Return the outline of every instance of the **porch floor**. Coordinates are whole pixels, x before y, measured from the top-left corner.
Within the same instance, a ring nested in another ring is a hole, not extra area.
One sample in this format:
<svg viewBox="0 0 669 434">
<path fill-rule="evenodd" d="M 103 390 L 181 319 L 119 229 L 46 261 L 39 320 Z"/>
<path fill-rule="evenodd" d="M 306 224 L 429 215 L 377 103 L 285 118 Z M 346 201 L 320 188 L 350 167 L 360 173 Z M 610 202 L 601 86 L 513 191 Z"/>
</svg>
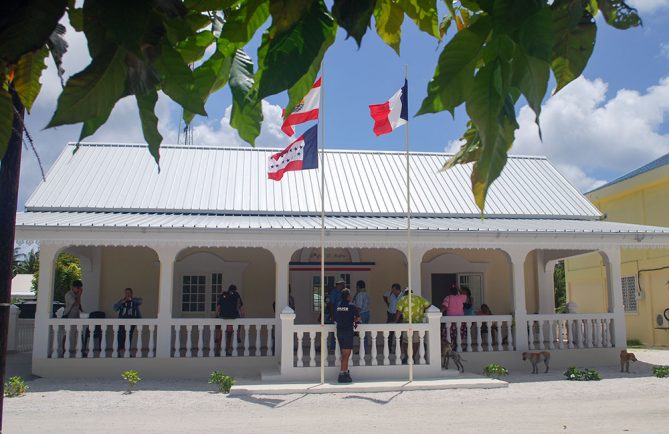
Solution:
<svg viewBox="0 0 669 434">
<path fill-rule="evenodd" d="M 248 395 L 252 394 L 269 395 L 300 394 L 351 393 L 390 392 L 397 392 L 423 390 L 468 389 L 481 389 L 504 388 L 508 387 L 508 382 L 471 374 L 462 374 L 454 377 L 415 380 L 410 382 L 404 380 L 384 381 L 365 381 L 342 384 L 328 382 L 321 384 L 310 382 L 272 383 L 265 381 L 261 383 L 247 383 L 235 385 L 230 392 L 231 395 Z"/>
</svg>

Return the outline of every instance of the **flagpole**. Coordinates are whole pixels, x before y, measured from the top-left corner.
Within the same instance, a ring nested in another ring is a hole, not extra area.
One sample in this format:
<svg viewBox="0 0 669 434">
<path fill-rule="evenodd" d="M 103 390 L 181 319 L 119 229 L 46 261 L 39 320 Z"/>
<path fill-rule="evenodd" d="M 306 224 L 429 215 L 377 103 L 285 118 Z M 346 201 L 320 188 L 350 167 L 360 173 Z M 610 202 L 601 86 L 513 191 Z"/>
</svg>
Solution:
<svg viewBox="0 0 669 434">
<path fill-rule="evenodd" d="M 410 167 L 409 144 L 409 120 L 407 115 L 407 121 L 405 129 L 406 168 L 406 180 L 407 220 L 407 265 L 408 285 L 409 291 L 408 295 L 409 315 L 409 329 L 407 338 L 408 342 L 407 347 L 409 371 L 409 382 L 413 381 L 413 336 L 412 299 L 412 254 L 411 231 L 410 180 Z M 405 80 L 407 83 L 407 94 L 408 92 L 408 65 L 405 63 Z M 408 94 L 406 100 L 408 106 Z"/>
<path fill-rule="evenodd" d="M 324 245 L 325 227 L 325 191 L 324 187 L 325 181 L 325 157 L 324 134 L 324 75 L 324 60 L 321 63 L 321 82 L 319 111 L 320 119 L 319 124 L 321 135 L 320 145 L 321 147 L 321 165 L 320 169 L 321 177 L 321 222 L 320 245 L 321 266 L 320 273 L 320 293 L 321 321 L 320 382 L 322 385 L 325 381 L 325 361 L 328 350 L 325 337 L 325 324 L 324 320 L 325 312 L 325 290 L 324 286 L 325 276 L 325 249 Z"/>
</svg>

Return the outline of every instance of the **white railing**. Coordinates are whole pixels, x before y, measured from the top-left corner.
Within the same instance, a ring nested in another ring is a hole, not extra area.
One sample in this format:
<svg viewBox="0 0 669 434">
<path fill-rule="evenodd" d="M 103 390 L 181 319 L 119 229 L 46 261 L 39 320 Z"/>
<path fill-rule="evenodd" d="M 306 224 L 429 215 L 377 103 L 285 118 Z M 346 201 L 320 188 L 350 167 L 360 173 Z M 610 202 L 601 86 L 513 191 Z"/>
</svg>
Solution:
<svg viewBox="0 0 669 434">
<path fill-rule="evenodd" d="M 230 320 L 224 320 L 223 319 L 171 319 L 172 334 L 170 355 L 175 358 L 212 357 L 224 356 L 231 357 L 272 357 L 275 352 L 275 334 L 276 320 L 272 318 L 254 318 Z"/>
<path fill-rule="evenodd" d="M 402 354 L 402 335 L 406 336 L 409 327 L 408 324 L 360 324 L 357 328 L 350 364 L 354 366 L 380 366 L 399 365 L 407 362 L 406 354 Z M 321 332 L 321 325 L 293 325 L 293 367 L 311 367 L 320 366 Z M 414 356 L 414 364 L 418 365 L 429 364 L 428 350 L 429 324 L 425 323 L 412 324 L 414 339 L 418 340 L 417 352 Z M 339 343 L 336 338 L 336 330 L 334 325 L 325 325 L 327 355 L 325 359 L 325 366 L 339 366 L 341 357 Z"/>
<path fill-rule="evenodd" d="M 33 345 L 34 327 L 35 319 L 29 319 L 17 318 L 15 325 L 16 325 L 15 332 L 15 351 L 20 352 L 32 351 Z"/>
<path fill-rule="evenodd" d="M 527 325 L 528 329 L 528 346 L 530 350 L 558 349 L 607 348 L 612 347 L 615 341 L 613 331 L 613 314 L 607 313 L 597 314 L 552 314 L 528 315 Z"/>
<path fill-rule="evenodd" d="M 441 317 L 441 321 L 444 326 L 442 333 L 443 335 L 457 351 L 481 352 L 482 351 L 514 351 L 513 317 L 510 315 L 477 315 L 475 316 L 445 316 Z"/>
<path fill-rule="evenodd" d="M 99 358 L 122 357 L 153 358 L 156 354 L 156 341 L 157 319 L 50 319 L 48 324 L 49 330 L 49 344 L 47 353 L 50 358 Z"/>
</svg>

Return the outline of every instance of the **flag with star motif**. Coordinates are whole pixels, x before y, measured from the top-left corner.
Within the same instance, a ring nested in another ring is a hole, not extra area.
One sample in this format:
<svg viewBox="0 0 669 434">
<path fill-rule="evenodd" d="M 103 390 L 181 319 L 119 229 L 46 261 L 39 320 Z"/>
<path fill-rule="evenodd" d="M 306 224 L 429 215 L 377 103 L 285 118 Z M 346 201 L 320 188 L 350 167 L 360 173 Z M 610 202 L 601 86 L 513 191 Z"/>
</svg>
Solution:
<svg viewBox="0 0 669 434">
<path fill-rule="evenodd" d="M 285 172 L 305 170 L 318 168 L 318 157 L 317 124 L 310 128 L 301 136 L 282 151 L 274 154 L 269 157 L 268 164 L 268 178 L 277 181 L 281 180 Z"/>
<path fill-rule="evenodd" d="M 321 78 L 319 78 L 313 85 L 311 89 L 303 99 L 285 119 L 282 125 L 281 129 L 287 136 L 293 136 L 295 133 L 293 126 L 313 120 L 317 120 L 319 115 L 319 109 L 321 85 Z"/>
</svg>

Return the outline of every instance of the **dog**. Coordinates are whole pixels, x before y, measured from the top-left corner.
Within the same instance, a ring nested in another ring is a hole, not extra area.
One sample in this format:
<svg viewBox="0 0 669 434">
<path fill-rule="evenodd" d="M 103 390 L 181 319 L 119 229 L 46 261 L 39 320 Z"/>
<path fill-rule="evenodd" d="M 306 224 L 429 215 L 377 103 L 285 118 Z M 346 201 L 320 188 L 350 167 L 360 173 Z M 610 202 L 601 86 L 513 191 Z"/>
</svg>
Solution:
<svg viewBox="0 0 669 434">
<path fill-rule="evenodd" d="M 462 362 L 464 361 L 459 353 L 456 352 L 452 347 L 450 342 L 446 340 L 442 340 L 442 365 L 445 369 L 449 369 L 449 362 L 451 359 L 455 363 L 456 367 L 460 373 L 464 373 L 464 367 Z"/>
<path fill-rule="evenodd" d="M 625 372 L 629 373 L 629 367 L 630 361 L 636 362 L 638 360 L 637 359 L 634 353 L 628 352 L 626 350 L 622 350 L 620 353 L 620 361 L 621 371 L 619 372 Z"/>
<path fill-rule="evenodd" d="M 549 369 L 550 353 L 547 351 L 543 351 L 539 352 L 522 352 L 522 360 L 524 361 L 529 359 L 532 365 L 532 374 L 538 374 L 538 363 L 543 361 L 546 367 L 545 373 L 549 373 Z"/>
</svg>

